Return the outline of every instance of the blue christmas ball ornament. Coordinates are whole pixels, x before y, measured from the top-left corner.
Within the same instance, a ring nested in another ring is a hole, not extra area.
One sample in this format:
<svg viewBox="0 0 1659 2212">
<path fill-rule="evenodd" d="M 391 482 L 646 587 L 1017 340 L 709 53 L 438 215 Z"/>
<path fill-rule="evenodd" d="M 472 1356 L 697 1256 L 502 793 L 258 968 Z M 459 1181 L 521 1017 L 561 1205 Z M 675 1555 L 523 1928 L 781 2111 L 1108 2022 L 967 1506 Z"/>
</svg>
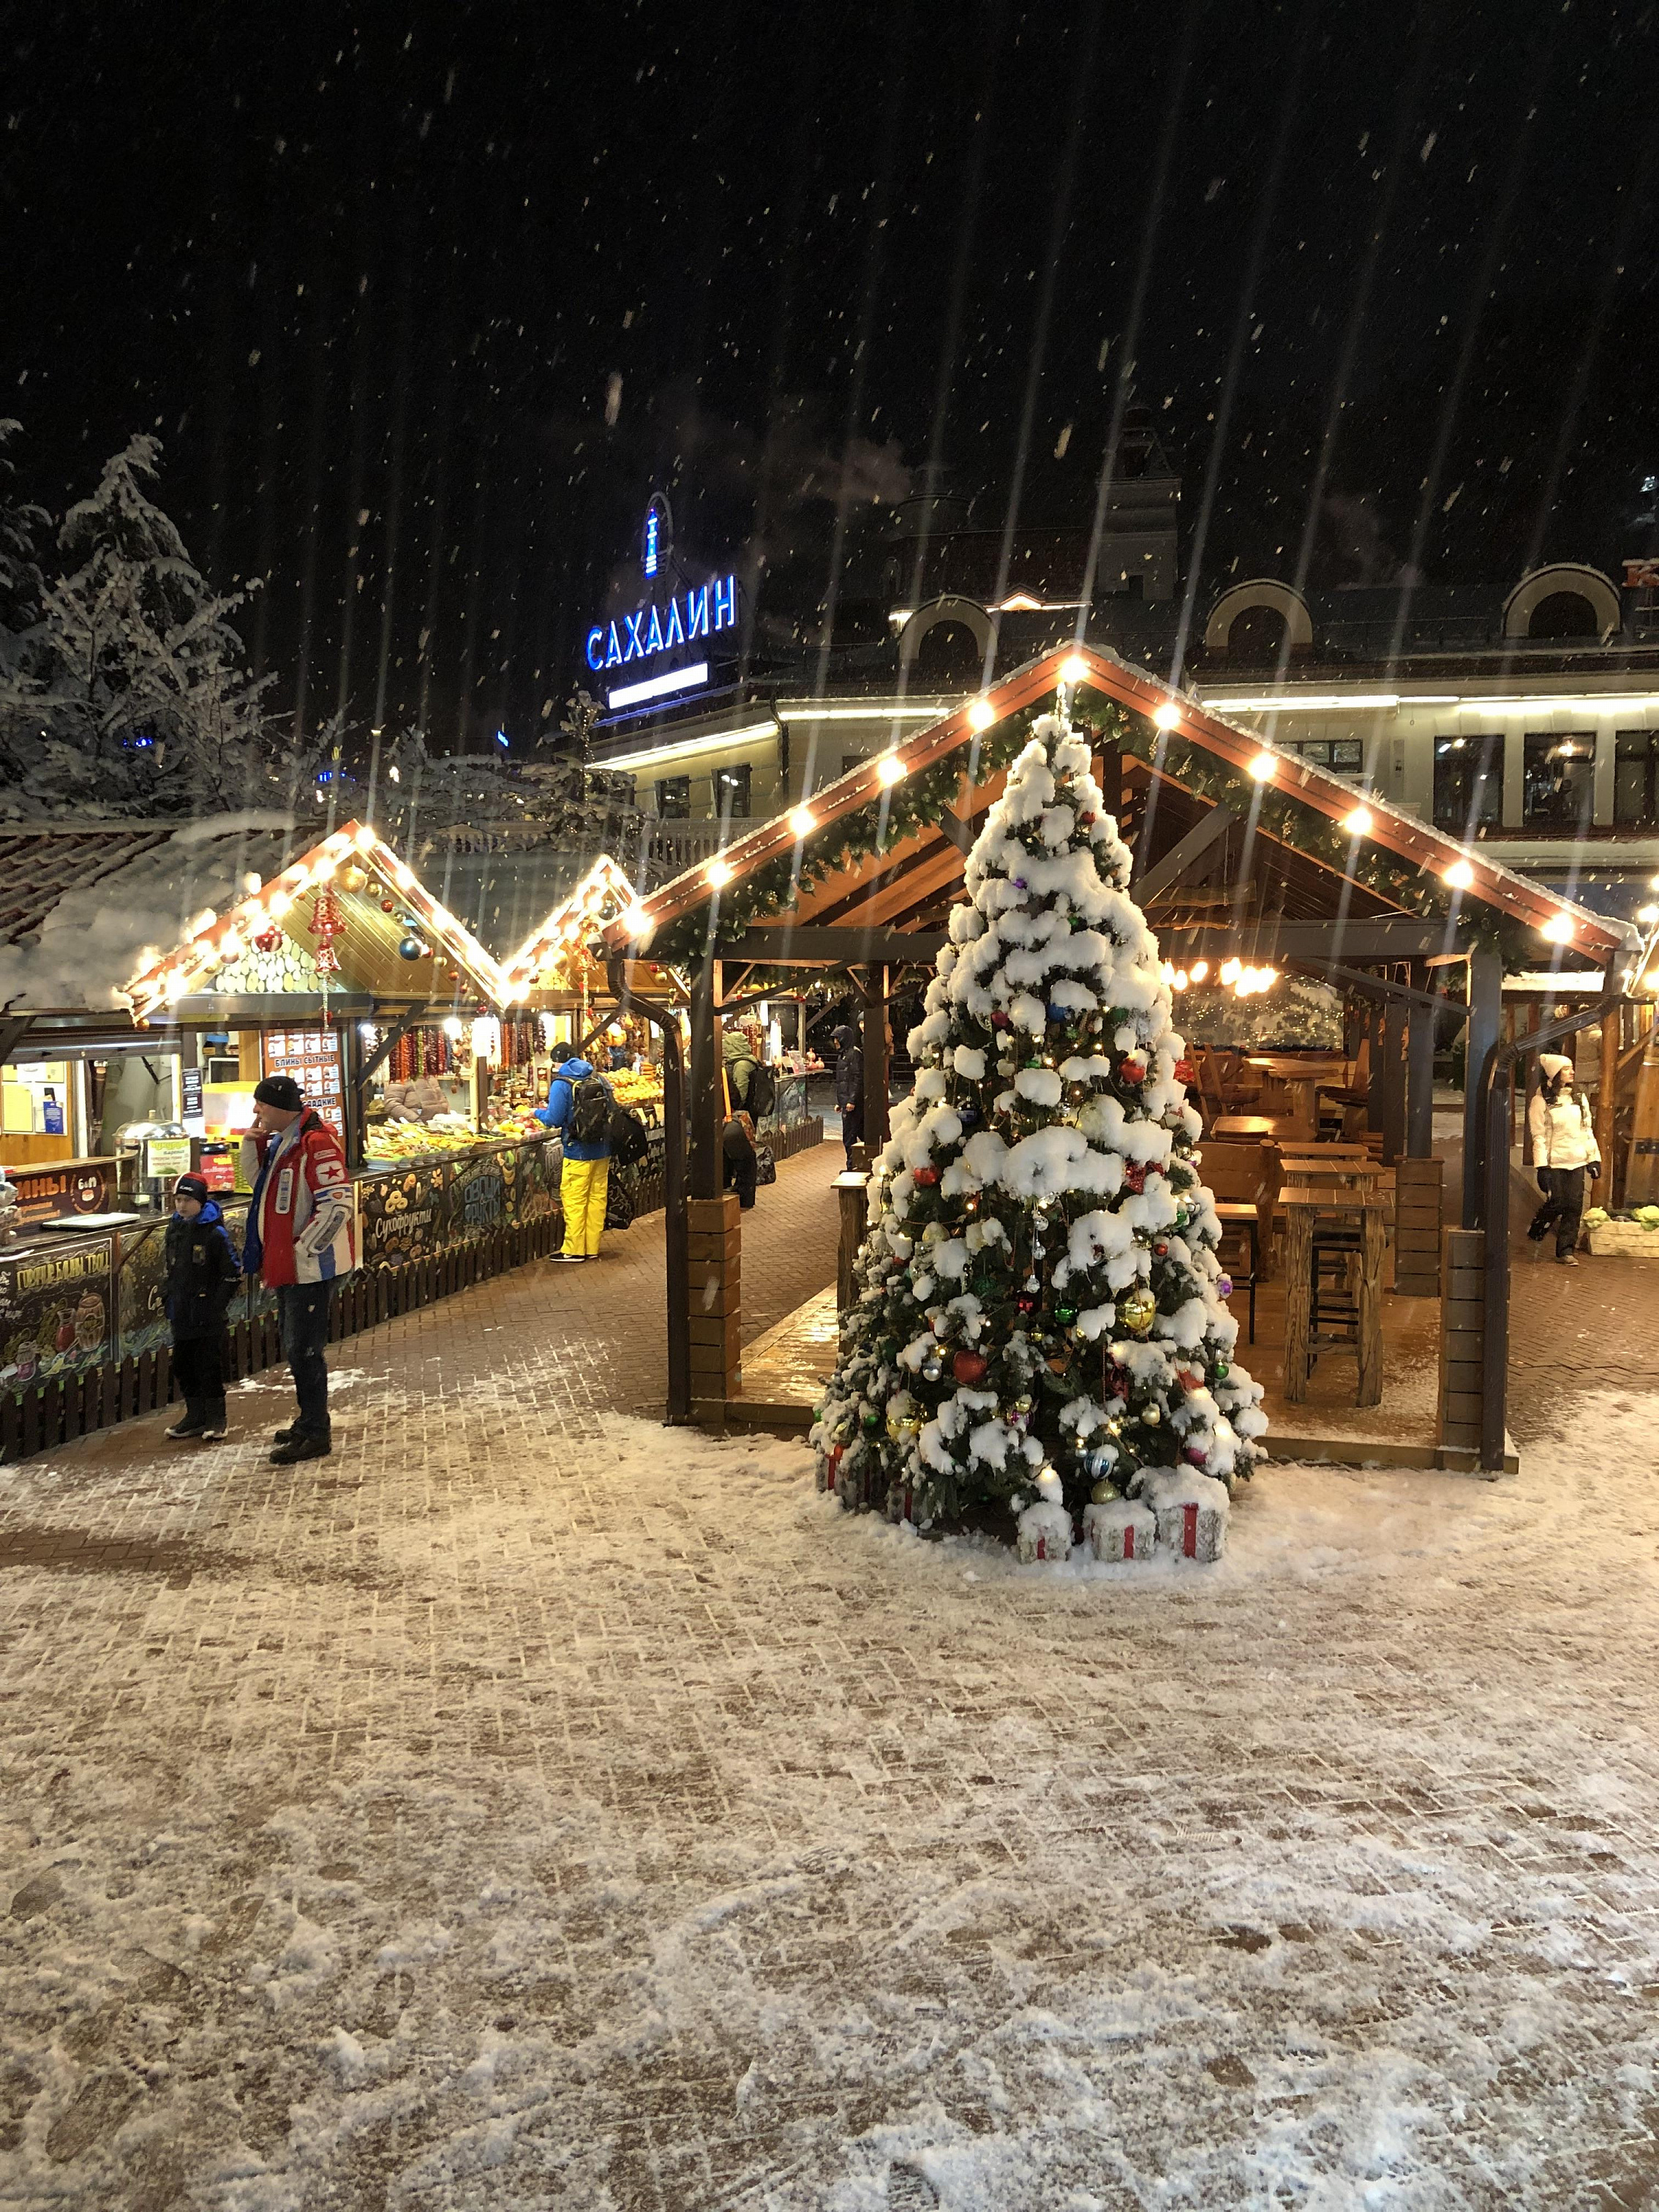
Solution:
<svg viewBox="0 0 1659 2212">
<path fill-rule="evenodd" d="M 425 957 L 428 948 L 419 939 L 411 935 L 403 938 L 398 947 L 400 957 L 407 962 L 415 962 Z"/>
</svg>

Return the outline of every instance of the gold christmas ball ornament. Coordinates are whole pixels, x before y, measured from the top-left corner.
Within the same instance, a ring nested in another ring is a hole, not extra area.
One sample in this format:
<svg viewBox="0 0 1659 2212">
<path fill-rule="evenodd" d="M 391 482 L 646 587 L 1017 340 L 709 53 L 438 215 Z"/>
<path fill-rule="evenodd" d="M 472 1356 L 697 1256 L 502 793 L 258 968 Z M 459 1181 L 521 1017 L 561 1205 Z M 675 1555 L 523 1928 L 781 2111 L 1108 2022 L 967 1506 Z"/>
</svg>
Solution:
<svg viewBox="0 0 1659 2212">
<path fill-rule="evenodd" d="M 366 886 L 368 879 L 367 871 L 356 864 L 349 866 L 343 870 L 339 879 L 342 890 L 350 893 L 354 893 L 362 890 Z"/>
<path fill-rule="evenodd" d="M 1117 1316 L 1122 1324 L 1136 1335 L 1145 1335 L 1151 1328 L 1158 1312 L 1157 1299 L 1150 1291 L 1141 1287 L 1129 1292 L 1117 1302 Z"/>
<path fill-rule="evenodd" d="M 1093 1484 L 1091 1494 L 1092 1500 L 1097 1503 L 1105 1503 L 1116 1500 L 1121 1495 L 1118 1486 L 1108 1478 L 1102 1477 Z"/>
<path fill-rule="evenodd" d="M 1161 1410 L 1157 1403 L 1148 1405 L 1140 1417 L 1146 1425 L 1155 1426 L 1159 1425 L 1162 1418 Z"/>
</svg>

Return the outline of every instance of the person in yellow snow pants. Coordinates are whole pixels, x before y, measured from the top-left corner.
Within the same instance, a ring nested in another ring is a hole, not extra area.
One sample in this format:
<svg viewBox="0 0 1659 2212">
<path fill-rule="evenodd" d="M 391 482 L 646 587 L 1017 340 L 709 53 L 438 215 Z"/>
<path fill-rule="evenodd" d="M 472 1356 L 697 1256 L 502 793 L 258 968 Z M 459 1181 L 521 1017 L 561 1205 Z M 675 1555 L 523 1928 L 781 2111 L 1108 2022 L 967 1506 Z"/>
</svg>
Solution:
<svg viewBox="0 0 1659 2212">
<path fill-rule="evenodd" d="M 564 1235 L 561 1257 L 568 1260 L 597 1258 L 605 1219 L 610 1167 L 610 1159 L 579 1160 L 566 1158 L 562 1164 L 560 1189 L 564 1220 Z"/>
</svg>

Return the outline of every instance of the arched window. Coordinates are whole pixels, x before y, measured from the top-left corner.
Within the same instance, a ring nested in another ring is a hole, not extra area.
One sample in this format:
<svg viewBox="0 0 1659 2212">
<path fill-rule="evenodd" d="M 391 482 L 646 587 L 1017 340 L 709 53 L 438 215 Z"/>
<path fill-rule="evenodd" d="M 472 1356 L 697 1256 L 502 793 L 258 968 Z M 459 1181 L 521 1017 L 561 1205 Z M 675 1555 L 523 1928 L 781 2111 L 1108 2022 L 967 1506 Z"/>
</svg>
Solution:
<svg viewBox="0 0 1659 2212">
<path fill-rule="evenodd" d="M 921 689 L 948 690 L 978 684 L 983 672 L 982 649 L 967 623 L 948 619 L 933 623 L 920 639 L 913 664 L 913 681 Z"/>
<path fill-rule="evenodd" d="M 1227 634 L 1227 650 L 1233 659 L 1247 665 L 1258 665 L 1275 663 L 1283 653 L 1289 629 L 1285 615 L 1276 608 L 1257 605 L 1246 609 L 1236 617 Z"/>
<path fill-rule="evenodd" d="M 1531 614 L 1528 635 L 1534 638 L 1596 638 L 1600 632 L 1595 607 L 1588 596 L 1574 591 L 1558 591 L 1543 599 Z"/>
</svg>

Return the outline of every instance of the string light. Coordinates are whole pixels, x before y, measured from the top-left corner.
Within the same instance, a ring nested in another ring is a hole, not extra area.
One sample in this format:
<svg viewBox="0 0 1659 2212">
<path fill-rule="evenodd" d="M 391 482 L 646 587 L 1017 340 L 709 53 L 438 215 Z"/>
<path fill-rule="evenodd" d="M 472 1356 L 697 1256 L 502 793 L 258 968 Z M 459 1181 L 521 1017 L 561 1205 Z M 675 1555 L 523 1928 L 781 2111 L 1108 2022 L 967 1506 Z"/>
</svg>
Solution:
<svg viewBox="0 0 1659 2212">
<path fill-rule="evenodd" d="M 994 725 L 997 718 L 995 709 L 988 700 L 982 697 L 977 697 L 970 702 L 967 711 L 969 726 L 976 732 L 982 732 Z"/>
<path fill-rule="evenodd" d="M 809 808 L 803 805 L 792 811 L 788 817 L 788 825 L 796 840 L 803 840 L 811 834 L 817 827 L 816 818 Z"/>
<path fill-rule="evenodd" d="M 1249 771 L 1253 779 L 1260 782 L 1265 782 L 1272 779 L 1275 771 L 1276 763 L 1273 756 L 1266 752 L 1259 753 L 1250 763 Z"/>
<path fill-rule="evenodd" d="M 1166 701 L 1158 706 L 1152 719 L 1158 728 L 1167 732 L 1178 726 L 1181 719 L 1181 710 L 1173 702 Z"/>
<path fill-rule="evenodd" d="M 1563 912 L 1551 917 L 1542 927 L 1540 933 L 1549 943 L 1563 945 L 1571 943 L 1575 933 L 1573 920 Z"/>
<path fill-rule="evenodd" d="M 1659 906 L 1649 904 L 1637 909 L 1635 916 L 1637 922 L 1645 927 L 1650 927 L 1659 922 Z"/>
<path fill-rule="evenodd" d="M 730 865 L 722 859 L 717 858 L 709 862 L 705 872 L 707 879 L 715 890 L 722 889 L 732 881 L 733 872 Z"/>
<path fill-rule="evenodd" d="M 1473 886 L 1475 880 L 1474 872 L 1468 860 L 1459 859 L 1448 866 L 1443 872 L 1443 879 L 1450 889 L 1465 891 Z"/>
<path fill-rule="evenodd" d="M 1206 960 L 1200 959 L 1191 963 L 1189 972 L 1192 981 L 1195 983 L 1201 983 L 1207 979 L 1209 973 L 1209 964 Z"/>
<path fill-rule="evenodd" d="M 1089 663 L 1082 654 L 1074 653 L 1067 656 L 1061 664 L 1059 673 L 1062 681 L 1069 684 L 1076 684 L 1085 680 L 1089 673 Z"/>
<path fill-rule="evenodd" d="M 882 785 L 890 787 L 903 779 L 909 771 L 896 754 L 889 753 L 882 757 L 878 764 L 878 777 Z"/>
<path fill-rule="evenodd" d="M 643 903 L 636 901 L 629 908 L 623 920 L 630 938 L 636 939 L 643 939 L 651 932 L 652 920 L 648 910 Z"/>
<path fill-rule="evenodd" d="M 1342 826 L 1351 837 L 1358 838 L 1369 836 L 1374 828 L 1374 817 L 1370 809 L 1362 805 L 1352 809 L 1344 819 Z"/>
</svg>

